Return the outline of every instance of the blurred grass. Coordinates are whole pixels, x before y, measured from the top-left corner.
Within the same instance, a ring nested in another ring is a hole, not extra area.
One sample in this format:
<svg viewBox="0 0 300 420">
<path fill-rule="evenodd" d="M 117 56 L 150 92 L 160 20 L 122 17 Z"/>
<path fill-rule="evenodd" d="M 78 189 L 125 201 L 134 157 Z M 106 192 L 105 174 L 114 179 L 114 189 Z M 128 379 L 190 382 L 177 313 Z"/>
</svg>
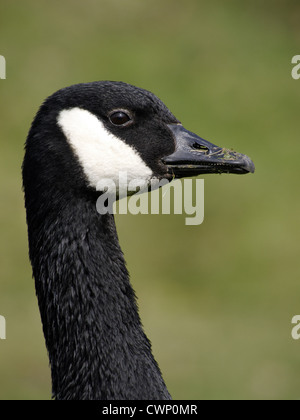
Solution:
<svg viewBox="0 0 300 420">
<path fill-rule="evenodd" d="M 300 380 L 300 344 L 291 339 L 291 318 L 300 313 L 299 224 L 299 126 L 300 82 L 291 78 L 291 57 L 300 53 L 299 2 L 290 0 L 258 1 L 150 0 L 146 2 L 135 0 L 102 0 L 37 2 L 32 0 L 17 3 L 2 0 L 0 8 L 0 52 L 7 60 L 7 80 L 0 80 L 0 192 L 0 313 L 7 319 L 7 341 L 0 341 L 0 399 L 48 399 L 50 395 L 50 375 L 28 257 L 20 168 L 23 156 L 23 145 L 33 116 L 44 99 L 57 89 L 74 83 L 97 80 L 122 80 L 153 91 L 166 103 L 187 128 L 220 145 L 235 149 L 252 157 L 257 167 L 256 175 L 241 177 L 230 175 L 205 177 L 205 223 L 198 227 L 184 226 L 184 216 L 117 216 L 119 235 L 137 295 L 144 325 L 170 391 L 175 399 L 298 399 Z"/>
</svg>

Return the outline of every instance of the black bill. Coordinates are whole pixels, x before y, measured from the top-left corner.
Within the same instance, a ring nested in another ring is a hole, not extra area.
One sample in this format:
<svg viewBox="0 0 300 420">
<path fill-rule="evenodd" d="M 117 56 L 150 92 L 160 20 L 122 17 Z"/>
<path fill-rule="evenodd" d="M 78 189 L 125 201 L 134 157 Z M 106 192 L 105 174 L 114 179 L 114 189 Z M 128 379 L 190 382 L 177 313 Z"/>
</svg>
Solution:
<svg viewBox="0 0 300 420">
<path fill-rule="evenodd" d="M 217 146 L 199 137 L 195 134 L 187 130 L 181 125 L 172 124 L 168 126 L 173 133 L 175 140 L 176 148 L 174 153 L 164 158 L 163 161 L 167 166 L 169 170 L 176 178 L 196 176 L 201 174 L 224 173 L 243 174 L 254 173 L 256 167 L 248 156 L 223 148 Z"/>
</svg>

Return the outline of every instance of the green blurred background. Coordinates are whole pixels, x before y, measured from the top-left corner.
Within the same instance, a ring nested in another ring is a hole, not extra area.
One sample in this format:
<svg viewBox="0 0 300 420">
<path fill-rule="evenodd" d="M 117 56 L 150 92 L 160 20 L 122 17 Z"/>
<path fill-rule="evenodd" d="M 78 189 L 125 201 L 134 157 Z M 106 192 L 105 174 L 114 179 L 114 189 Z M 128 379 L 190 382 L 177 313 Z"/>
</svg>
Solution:
<svg viewBox="0 0 300 420">
<path fill-rule="evenodd" d="M 164 101 L 187 128 L 216 143 L 249 155 L 256 163 L 256 174 L 247 176 L 224 175 L 205 176 L 205 222 L 199 226 L 184 226 L 185 216 L 117 216 L 119 235 L 137 295 L 144 326 L 173 399 L 298 399 L 300 384 L 300 343 L 291 339 L 292 317 L 300 313 L 299 196 L 299 129 L 300 81 L 291 79 L 292 57 L 300 52 L 300 5 L 298 0 L 241 1 L 227 0 L 118 0 L 16 1 L 0 0 L 0 53 L 7 59 L 7 80 L 0 80 L 0 192 L 0 312 L 7 320 L 7 339 L 0 341 L 0 399 L 49 399 L 51 395 L 50 373 L 28 256 L 26 224 L 21 185 L 21 168 L 24 142 L 31 122 L 42 101 L 59 88 L 76 83 L 98 80 L 122 80 L 153 91 Z"/>
</svg>

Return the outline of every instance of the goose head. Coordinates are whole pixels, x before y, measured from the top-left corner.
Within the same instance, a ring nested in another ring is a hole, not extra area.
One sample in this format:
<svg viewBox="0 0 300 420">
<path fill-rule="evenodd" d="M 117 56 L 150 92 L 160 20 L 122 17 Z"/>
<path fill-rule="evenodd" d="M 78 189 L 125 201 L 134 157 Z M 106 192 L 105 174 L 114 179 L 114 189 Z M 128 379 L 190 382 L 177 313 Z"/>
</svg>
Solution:
<svg viewBox="0 0 300 420">
<path fill-rule="evenodd" d="M 147 91 L 122 82 L 94 82 L 75 85 L 60 90 L 48 98 L 42 106 L 32 126 L 30 137 L 38 137 L 42 131 L 44 137 L 42 142 L 35 142 L 37 160 L 41 166 L 38 171 L 39 175 L 44 171 L 49 180 L 49 172 L 53 172 L 53 179 L 59 175 L 60 182 L 77 189 L 80 184 L 96 191 L 102 179 L 111 179 L 118 185 L 120 173 L 127 173 L 126 183 L 136 179 L 142 179 L 147 185 L 154 179 L 171 179 L 211 173 L 228 173 L 245 174 L 254 171 L 254 165 L 247 156 L 216 146 L 184 128 L 180 122 L 164 104 L 164 103 L 153 94 Z M 75 164 L 66 159 L 65 146 L 72 150 L 84 176 L 79 176 L 78 169 Z M 62 135 L 67 142 L 61 140 Z"/>
</svg>

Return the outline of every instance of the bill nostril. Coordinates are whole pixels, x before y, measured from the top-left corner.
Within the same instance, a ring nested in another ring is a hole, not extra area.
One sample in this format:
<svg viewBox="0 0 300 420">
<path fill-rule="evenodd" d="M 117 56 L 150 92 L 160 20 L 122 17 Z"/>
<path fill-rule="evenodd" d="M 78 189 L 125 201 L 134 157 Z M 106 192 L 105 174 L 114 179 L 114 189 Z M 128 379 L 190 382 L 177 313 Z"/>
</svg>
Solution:
<svg viewBox="0 0 300 420">
<path fill-rule="evenodd" d="M 194 149 L 202 151 L 206 153 L 209 153 L 209 151 L 208 147 L 207 147 L 195 142 L 192 146 Z"/>
</svg>

